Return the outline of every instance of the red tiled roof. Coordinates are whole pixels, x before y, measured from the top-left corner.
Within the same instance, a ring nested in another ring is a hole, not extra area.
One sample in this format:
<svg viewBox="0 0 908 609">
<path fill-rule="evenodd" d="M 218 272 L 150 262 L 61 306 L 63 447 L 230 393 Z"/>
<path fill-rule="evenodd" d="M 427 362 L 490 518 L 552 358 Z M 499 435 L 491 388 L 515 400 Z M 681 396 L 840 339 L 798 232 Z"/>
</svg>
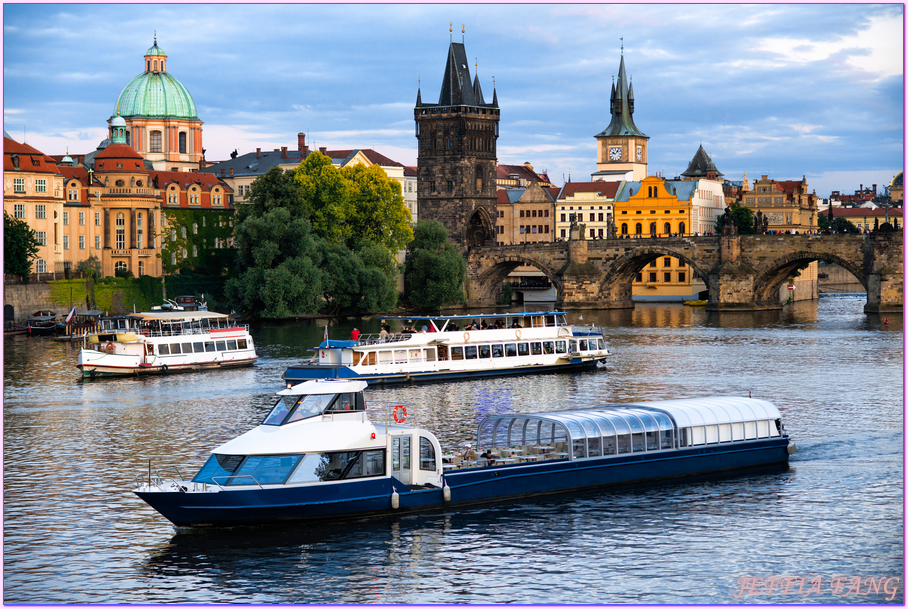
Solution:
<svg viewBox="0 0 908 609">
<path fill-rule="evenodd" d="M 608 198 L 614 198 L 621 183 L 615 182 L 594 181 L 592 182 L 568 182 L 562 188 L 558 197 L 559 199 L 568 197 L 580 192 L 597 192 Z"/>
<path fill-rule="evenodd" d="M 544 182 L 548 182 L 547 178 L 544 178 L 528 168 L 524 165 L 507 165 L 499 164 L 497 167 L 497 179 L 513 179 L 511 175 L 516 175 L 518 179 L 524 179 L 529 181 Z"/>
<path fill-rule="evenodd" d="M 886 217 L 886 210 L 882 208 L 870 209 L 872 208 L 845 208 L 833 207 L 833 217 L 855 218 L 858 217 L 878 217 L 882 219 Z M 889 208 L 889 218 L 896 217 L 901 218 L 903 214 L 902 208 Z M 828 216 L 828 209 L 817 212 L 821 215 Z"/>
<path fill-rule="evenodd" d="M 9 172 L 51 173 L 55 174 L 59 173 L 58 167 L 53 160 L 42 152 L 26 144 L 23 144 L 9 138 L 4 138 L 4 171 Z M 12 155 L 19 155 L 19 169 L 15 168 L 12 161 Z"/>
<path fill-rule="evenodd" d="M 418 174 L 417 167 L 413 166 L 405 166 L 404 169 L 404 175 L 410 177 L 416 177 Z"/>
<path fill-rule="evenodd" d="M 209 191 L 215 186 L 219 185 L 225 188 L 226 192 L 234 192 L 230 188 L 215 175 L 210 173 L 194 172 L 164 171 L 154 171 L 149 172 L 150 180 L 156 180 L 157 188 L 164 190 L 168 184 L 176 183 L 181 189 L 185 189 L 190 185 L 194 183 L 199 185 L 204 189 Z"/>
<path fill-rule="evenodd" d="M 505 189 L 497 189 L 497 204 L 509 204 L 510 200 Z"/>
<path fill-rule="evenodd" d="M 143 160 L 143 157 L 130 146 L 122 143 L 112 143 L 94 157 L 95 160 L 100 159 L 116 158 L 121 159 L 136 159 Z"/>
<path fill-rule="evenodd" d="M 353 155 L 358 152 L 362 152 L 371 163 L 383 166 L 388 166 L 403 167 L 403 165 L 371 149 L 352 149 L 350 150 L 326 150 L 324 154 L 330 158 L 335 159 L 344 159 Z"/>
</svg>

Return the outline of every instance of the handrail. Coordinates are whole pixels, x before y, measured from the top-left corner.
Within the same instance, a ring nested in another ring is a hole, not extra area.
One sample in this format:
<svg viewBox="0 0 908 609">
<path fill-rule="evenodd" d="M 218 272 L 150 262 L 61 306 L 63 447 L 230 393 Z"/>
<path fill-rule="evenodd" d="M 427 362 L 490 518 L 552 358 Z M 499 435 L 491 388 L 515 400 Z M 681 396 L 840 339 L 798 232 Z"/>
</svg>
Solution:
<svg viewBox="0 0 908 609">
<path fill-rule="evenodd" d="M 167 471 L 171 470 L 176 473 L 180 480 L 180 481 L 184 481 L 185 479 L 180 472 L 176 466 L 170 466 L 172 467 L 167 467 L 162 470 L 156 470 L 155 474 L 156 473 L 160 479 L 165 477 L 161 475 L 161 471 L 167 472 Z"/>
<path fill-rule="evenodd" d="M 216 480 L 221 479 L 227 479 L 227 480 L 235 478 L 250 478 L 260 489 L 264 490 L 261 484 L 251 475 L 246 475 L 226 476 L 222 476 L 212 477 L 212 481 L 222 490 L 225 488 Z"/>
</svg>

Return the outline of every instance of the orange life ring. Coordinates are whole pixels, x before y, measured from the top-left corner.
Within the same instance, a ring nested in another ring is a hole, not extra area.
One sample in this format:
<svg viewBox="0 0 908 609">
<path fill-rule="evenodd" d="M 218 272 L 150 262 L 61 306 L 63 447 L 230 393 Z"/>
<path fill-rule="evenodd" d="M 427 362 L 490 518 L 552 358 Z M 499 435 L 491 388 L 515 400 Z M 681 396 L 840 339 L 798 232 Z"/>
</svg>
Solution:
<svg viewBox="0 0 908 609">
<path fill-rule="evenodd" d="M 515 335 L 517 339 L 520 339 L 522 335 L 521 332 L 522 331 L 518 329 L 516 330 L 515 331 Z"/>
<path fill-rule="evenodd" d="M 146 337 L 150 336 L 149 335 L 149 331 L 147 329 L 143 329 L 141 332 L 142 335 Z"/>
<path fill-rule="evenodd" d="M 407 416 L 407 411 L 405 406 L 401 405 L 397 405 L 393 411 L 393 417 L 396 423 L 402 423 L 406 420 Z"/>
<path fill-rule="evenodd" d="M 463 336 L 464 340 L 464 342 L 469 342 L 470 335 L 469 332 L 465 332 Z"/>
<path fill-rule="evenodd" d="M 114 351 L 114 347 L 113 343 L 107 343 L 105 350 L 108 354 L 112 354 Z"/>
</svg>

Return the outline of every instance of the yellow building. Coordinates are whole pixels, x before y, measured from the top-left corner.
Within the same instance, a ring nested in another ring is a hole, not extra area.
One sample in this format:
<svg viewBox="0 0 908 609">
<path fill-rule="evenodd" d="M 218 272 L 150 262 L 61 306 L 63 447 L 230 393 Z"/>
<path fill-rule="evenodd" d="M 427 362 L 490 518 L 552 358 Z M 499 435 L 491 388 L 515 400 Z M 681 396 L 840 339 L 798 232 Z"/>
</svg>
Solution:
<svg viewBox="0 0 908 609">
<path fill-rule="evenodd" d="M 752 190 L 742 190 L 740 197 L 741 203 L 755 214 L 759 212 L 768 218 L 768 230 L 775 232 L 812 232 L 817 230 L 817 197 L 815 193 L 809 193 L 806 178 L 801 180 L 779 181 L 773 180 L 764 175 L 760 179 L 755 181 Z"/>
<path fill-rule="evenodd" d="M 556 240 L 567 240 L 572 222 L 585 227 L 580 237 L 584 239 L 601 239 L 609 237 L 608 224 L 614 220 L 613 200 L 621 182 L 611 182 L 597 181 L 595 182 L 568 182 L 559 190 L 555 204 L 555 222 L 554 231 Z"/>
</svg>

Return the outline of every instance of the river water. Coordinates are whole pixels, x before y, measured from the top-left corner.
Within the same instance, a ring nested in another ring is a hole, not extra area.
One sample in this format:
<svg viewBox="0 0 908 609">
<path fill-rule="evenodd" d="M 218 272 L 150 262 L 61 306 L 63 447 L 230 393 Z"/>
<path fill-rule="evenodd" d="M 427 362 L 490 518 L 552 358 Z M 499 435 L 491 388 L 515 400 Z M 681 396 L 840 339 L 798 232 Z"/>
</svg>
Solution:
<svg viewBox="0 0 908 609">
<path fill-rule="evenodd" d="M 77 346 L 21 336 L 4 340 L 4 602 L 9 603 L 630 603 L 903 603 L 903 319 L 863 315 L 863 294 L 796 303 L 779 312 L 718 315 L 679 305 L 643 304 L 630 311 L 582 312 L 583 322 L 604 325 L 612 355 L 606 371 L 517 377 L 370 390 L 371 399 L 407 402 L 411 421 L 436 431 L 443 444 L 467 441 L 482 413 L 576 408 L 606 403 L 724 394 L 750 395 L 774 401 L 798 450 L 785 470 L 661 485 L 592 491 L 415 515 L 194 534 L 177 534 L 171 525 L 131 493 L 135 474 L 173 464 L 187 476 L 202 464 L 210 449 L 258 424 L 271 405 L 285 366 L 310 355 L 306 349 L 322 339 L 325 322 L 257 324 L 252 329 L 261 357 L 254 368 L 126 380 L 81 381 L 76 371 Z M 346 338 L 353 326 L 377 332 L 379 320 L 350 320 L 328 326 L 331 337 Z"/>
</svg>

